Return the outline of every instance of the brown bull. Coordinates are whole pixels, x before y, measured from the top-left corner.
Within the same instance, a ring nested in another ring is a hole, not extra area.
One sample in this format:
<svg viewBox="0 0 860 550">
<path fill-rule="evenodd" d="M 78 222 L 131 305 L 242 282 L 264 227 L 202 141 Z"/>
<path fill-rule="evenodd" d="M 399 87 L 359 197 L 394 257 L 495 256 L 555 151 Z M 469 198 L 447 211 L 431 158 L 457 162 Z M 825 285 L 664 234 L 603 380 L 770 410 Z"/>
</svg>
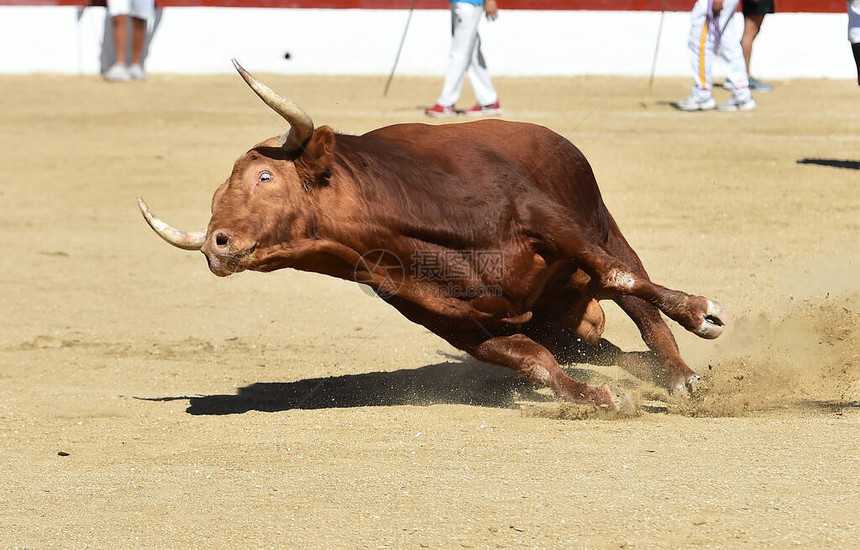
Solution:
<svg viewBox="0 0 860 550">
<path fill-rule="evenodd" d="M 378 129 L 361 136 L 341 135 L 326 126 L 315 128 L 309 116 L 236 65 L 243 78 L 262 99 L 291 125 L 286 135 L 264 141 L 238 159 L 229 178 L 215 191 L 209 228 L 196 232 L 180 232 L 154 217 L 140 198 L 140 209 L 155 231 L 174 246 L 204 252 L 212 272 L 221 277 L 245 270 L 270 271 L 288 267 L 366 283 L 399 312 L 480 360 L 513 369 L 530 381 L 547 386 L 565 400 L 627 411 L 633 406 L 624 392 L 577 382 L 565 374 L 552 354 L 580 342 L 596 346 L 604 328 L 604 314 L 597 300 L 612 299 L 633 319 L 646 343 L 662 363 L 670 390 L 683 393 L 694 390 L 700 377 L 682 360 L 676 343 L 660 312 L 702 338 L 716 338 L 722 331 L 726 311 L 717 302 L 655 285 L 604 205 L 589 162 L 567 139 L 545 128 L 531 124 L 491 120 L 454 125 L 399 124 Z"/>
</svg>

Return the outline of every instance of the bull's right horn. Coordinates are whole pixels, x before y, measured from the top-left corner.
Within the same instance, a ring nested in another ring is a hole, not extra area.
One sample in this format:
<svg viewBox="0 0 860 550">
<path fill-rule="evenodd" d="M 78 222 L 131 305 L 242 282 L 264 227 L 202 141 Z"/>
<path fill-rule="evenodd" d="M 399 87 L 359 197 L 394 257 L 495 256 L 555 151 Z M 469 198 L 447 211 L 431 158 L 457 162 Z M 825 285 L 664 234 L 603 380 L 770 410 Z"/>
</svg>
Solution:
<svg viewBox="0 0 860 550">
<path fill-rule="evenodd" d="M 298 152 L 310 139 L 314 130 L 314 124 L 309 115 L 291 101 L 279 95 L 270 88 L 256 79 L 239 64 L 236 59 L 232 59 L 234 66 L 245 81 L 252 89 L 266 104 L 280 115 L 289 123 L 291 128 L 289 132 L 281 137 L 281 146 L 292 152 Z"/>
<path fill-rule="evenodd" d="M 206 229 L 193 232 L 185 232 L 175 229 L 162 221 L 153 215 L 142 198 L 138 196 L 137 199 L 139 208 L 145 219 L 151 228 L 163 239 L 174 246 L 186 250 L 200 250 L 205 242 L 206 234 Z"/>
</svg>

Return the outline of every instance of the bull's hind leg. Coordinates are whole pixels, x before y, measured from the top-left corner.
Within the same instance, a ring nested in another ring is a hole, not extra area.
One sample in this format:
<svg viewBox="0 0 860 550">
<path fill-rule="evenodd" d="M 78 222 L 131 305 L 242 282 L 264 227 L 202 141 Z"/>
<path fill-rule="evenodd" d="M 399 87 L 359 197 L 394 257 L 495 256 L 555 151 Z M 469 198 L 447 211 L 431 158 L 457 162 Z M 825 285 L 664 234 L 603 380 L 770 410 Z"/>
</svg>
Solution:
<svg viewBox="0 0 860 550">
<path fill-rule="evenodd" d="M 576 263 L 579 267 L 590 275 L 592 292 L 599 298 L 610 298 L 617 302 L 634 321 L 647 345 L 661 360 L 668 378 L 667 384 L 672 391 L 684 393 L 695 388 L 700 377 L 688 367 L 681 357 L 675 339 L 660 315 L 661 311 L 686 329 L 701 337 L 710 339 L 718 337 L 722 332 L 726 317 L 726 310 L 718 302 L 705 298 L 666 288 L 651 282 L 639 258 L 626 241 L 612 220 L 607 242 L 603 247 L 585 241 L 575 229 L 575 223 L 565 227 L 556 226 L 560 246 Z"/>
<path fill-rule="evenodd" d="M 533 383 L 546 386 L 553 390 L 557 396 L 567 401 L 607 408 L 628 414 L 635 412 L 635 408 L 629 397 L 622 390 L 612 390 L 607 386 L 593 387 L 575 380 L 565 374 L 549 351 L 544 347 L 522 334 L 493 337 L 473 346 L 462 346 L 463 349 L 479 360 L 509 368 L 516 371 L 519 375 Z"/>
<path fill-rule="evenodd" d="M 703 338 L 716 338 L 721 334 L 726 315 L 724 308 L 715 301 L 663 288 L 650 282 L 646 271 L 639 258 L 614 224 L 606 245 L 609 254 L 631 267 L 634 277 L 648 282 L 651 287 L 645 292 L 651 299 L 629 294 L 618 294 L 611 297 L 635 323 L 645 343 L 661 362 L 666 378 L 666 385 L 673 393 L 680 394 L 696 391 L 701 377 L 690 368 L 682 358 L 673 334 L 660 314 L 660 310 L 689 330 Z"/>
<path fill-rule="evenodd" d="M 663 366 L 667 378 L 666 384 L 672 393 L 683 395 L 697 390 L 701 377 L 688 366 L 681 356 L 675 338 L 661 316 L 658 309 L 650 304 L 632 296 L 618 296 L 614 300 L 636 324 L 644 341 L 650 350 L 655 353 Z"/>
<path fill-rule="evenodd" d="M 634 296 L 652 304 L 687 330 L 703 338 L 714 339 L 722 333 L 726 309 L 716 301 L 700 296 L 695 296 L 655 284 L 649 278 L 635 253 L 626 242 L 617 227 L 613 227 L 606 250 L 597 245 L 584 241 L 579 232 L 568 227 L 558 228 L 560 246 L 592 279 L 592 287 L 602 295 L 613 299 L 623 295 Z"/>
<path fill-rule="evenodd" d="M 576 271 L 562 292 L 545 295 L 541 301 L 533 306 L 533 318 L 524 328 L 526 334 L 556 354 L 556 348 L 567 345 L 570 336 L 589 346 L 595 346 L 599 343 L 605 327 L 605 316 L 602 308 L 588 291 L 589 278 L 583 271 Z"/>
<path fill-rule="evenodd" d="M 632 296 L 650 303 L 687 330 L 702 338 L 711 339 L 716 338 L 722 333 L 727 311 L 720 303 L 705 297 L 691 295 L 681 291 L 669 289 L 651 282 L 645 273 L 635 271 L 619 260 L 600 250 L 598 259 L 591 267 L 594 271 L 590 273 L 601 291 L 613 299 L 622 296 Z"/>
</svg>

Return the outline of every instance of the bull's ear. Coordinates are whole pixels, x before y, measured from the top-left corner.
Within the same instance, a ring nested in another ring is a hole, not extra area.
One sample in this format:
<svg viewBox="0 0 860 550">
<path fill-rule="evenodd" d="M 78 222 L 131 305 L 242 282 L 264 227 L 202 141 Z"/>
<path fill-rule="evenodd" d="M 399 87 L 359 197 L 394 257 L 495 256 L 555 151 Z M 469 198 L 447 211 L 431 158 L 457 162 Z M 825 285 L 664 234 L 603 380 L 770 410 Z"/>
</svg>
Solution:
<svg viewBox="0 0 860 550">
<path fill-rule="evenodd" d="M 334 130 L 327 126 L 321 126 L 315 130 L 300 156 L 296 161 L 296 166 L 305 187 L 309 187 L 323 182 L 328 175 L 334 154 L 335 142 Z"/>
</svg>

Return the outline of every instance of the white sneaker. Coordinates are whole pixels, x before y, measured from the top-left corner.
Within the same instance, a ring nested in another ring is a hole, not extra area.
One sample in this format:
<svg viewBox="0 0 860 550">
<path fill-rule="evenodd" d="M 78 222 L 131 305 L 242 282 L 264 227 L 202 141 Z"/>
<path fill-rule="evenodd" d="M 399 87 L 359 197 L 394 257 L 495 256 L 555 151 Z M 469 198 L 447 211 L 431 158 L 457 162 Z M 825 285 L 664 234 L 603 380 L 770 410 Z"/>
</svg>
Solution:
<svg viewBox="0 0 860 550">
<path fill-rule="evenodd" d="M 724 103 L 717 105 L 717 109 L 721 111 L 751 111 L 757 108 L 756 101 L 751 97 L 742 101 L 734 96 Z"/>
<path fill-rule="evenodd" d="M 695 94 L 691 94 L 690 96 L 673 104 L 674 107 L 683 111 L 691 111 L 710 110 L 716 108 L 716 103 L 713 97 L 701 98 L 695 96 Z"/>
<path fill-rule="evenodd" d="M 115 63 L 104 74 L 104 79 L 110 82 L 120 82 L 129 81 L 131 78 L 129 71 L 125 64 Z"/>
<path fill-rule="evenodd" d="M 134 63 L 136 64 L 131 64 L 128 68 L 129 77 L 133 80 L 145 80 L 146 76 L 142 67 L 140 63 Z"/>
<path fill-rule="evenodd" d="M 749 88 L 751 92 L 756 92 L 767 93 L 773 91 L 773 86 L 765 83 L 761 81 L 756 78 L 751 76 L 749 79 Z"/>
<path fill-rule="evenodd" d="M 773 91 L 773 86 L 763 82 L 754 77 L 750 76 L 748 80 L 750 92 L 756 92 L 767 93 Z M 731 81 L 727 79 L 722 86 L 725 90 L 734 91 L 735 87 Z"/>
</svg>

